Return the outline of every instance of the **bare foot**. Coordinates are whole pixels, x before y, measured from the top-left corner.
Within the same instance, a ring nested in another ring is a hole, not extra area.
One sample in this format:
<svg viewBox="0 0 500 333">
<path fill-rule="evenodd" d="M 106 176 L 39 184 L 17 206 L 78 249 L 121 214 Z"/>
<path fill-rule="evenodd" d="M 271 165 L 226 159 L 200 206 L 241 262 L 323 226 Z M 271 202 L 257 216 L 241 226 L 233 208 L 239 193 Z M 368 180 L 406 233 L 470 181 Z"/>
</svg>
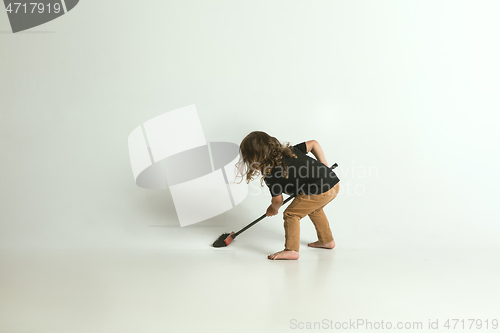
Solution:
<svg viewBox="0 0 500 333">
<path fill-rule="evenodd" d="M 269 254 L 268 259 L 274 260 L 281 259 L 292 260 L 296 260 L 299 258 L 299 254 L 297 251 L 291 250 L 285 250 L 278 252 L 270 255 Z"/>
<path fill-rule="evenodd" d="M 323 244 L 318 241 L 311 243 L 308 244 L 309 247 L 321 248 L 332 249 L 335 247 L 335 242 L 333 239 L 331 242 L 324 244 Z"/>
</svg>

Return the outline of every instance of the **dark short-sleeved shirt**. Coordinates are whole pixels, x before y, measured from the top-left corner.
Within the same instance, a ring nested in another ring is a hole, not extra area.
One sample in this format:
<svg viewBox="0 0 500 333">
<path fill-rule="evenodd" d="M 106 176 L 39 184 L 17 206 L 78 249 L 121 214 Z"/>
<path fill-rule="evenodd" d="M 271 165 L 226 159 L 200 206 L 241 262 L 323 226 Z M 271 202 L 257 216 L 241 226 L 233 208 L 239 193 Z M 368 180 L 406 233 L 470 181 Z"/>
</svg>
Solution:
<svg viewBox="0 0 500 333">
<path fill-rule="evenodd" d="M 329 190 L 337 184 L 340 180 L 331 168 L 311 157 L 307 155 L 307 150 L 305 142 L 303 142 L 291 147 L 292 151 L 298 158 L 295 158 L 283 155 L 282 160 L 286 167 L 288 178 L 285 178 L 282 166 L 274 166 L 271 170 L 270 176 L 265 174 L 264 181 L 269 188 L 270 192 L 273 197 L 281 195 L 283 193 L 294 196 L 299 194 L 312 195 L 320 194 Z"/>
</svg>

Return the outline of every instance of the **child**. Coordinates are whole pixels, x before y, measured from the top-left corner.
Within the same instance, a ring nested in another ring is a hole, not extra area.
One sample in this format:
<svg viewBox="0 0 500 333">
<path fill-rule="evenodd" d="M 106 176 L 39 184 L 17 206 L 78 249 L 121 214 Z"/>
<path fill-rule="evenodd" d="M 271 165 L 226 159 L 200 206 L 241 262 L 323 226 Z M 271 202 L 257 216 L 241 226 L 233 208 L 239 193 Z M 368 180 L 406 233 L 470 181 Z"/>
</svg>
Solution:
<svg viewBox="0 0 500 333">
<path fill-rule="evenodd" d="M 240 144 L 240 173 L 245 176 L 248 184 L 256 176 L 262 175 L 261 184 L 263 179 L 269 188 L 272 197 L 271 204 L 267 209 L 266 216 L 272 216 L 276 215 L 283 202 L 282 193 L 296 196 L 283 213 L 285 234 L 285 250 L 268 255 L 268 259 L 299 259 L 300 220 L 308 214 L 316 229 L 318 241 L 307 245 L 311 247 L 332 249 L 336 246 L 323 208 L 336 197 L 339 191 L 339 179 L 328 165 L 321 147 L 315 140 L 300 143 L 294 146 L 287 144 L 282 145 L 276 138 L 260 131 L 254 131 L 247 135 Z M 317 160 L 305 155 L 309 152 L 313 153 Z"/>
</svg>

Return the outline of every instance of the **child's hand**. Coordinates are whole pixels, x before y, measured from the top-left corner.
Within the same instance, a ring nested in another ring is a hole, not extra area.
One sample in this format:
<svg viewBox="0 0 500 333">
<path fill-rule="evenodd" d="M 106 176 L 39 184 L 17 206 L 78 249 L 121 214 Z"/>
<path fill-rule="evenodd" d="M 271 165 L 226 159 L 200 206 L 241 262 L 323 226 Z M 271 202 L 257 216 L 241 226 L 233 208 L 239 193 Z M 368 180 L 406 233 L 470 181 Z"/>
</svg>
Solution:
<svg viewBox="0 0 500 333">
<path fill-rule="evenodd" d="M 266 212 L 266 216 L 272 216 L 277 215 L 278 211 L 278 209 L 276 209 L 272 206 L 274 205 L 270 205 L 267 210 Z"/>
</svg>

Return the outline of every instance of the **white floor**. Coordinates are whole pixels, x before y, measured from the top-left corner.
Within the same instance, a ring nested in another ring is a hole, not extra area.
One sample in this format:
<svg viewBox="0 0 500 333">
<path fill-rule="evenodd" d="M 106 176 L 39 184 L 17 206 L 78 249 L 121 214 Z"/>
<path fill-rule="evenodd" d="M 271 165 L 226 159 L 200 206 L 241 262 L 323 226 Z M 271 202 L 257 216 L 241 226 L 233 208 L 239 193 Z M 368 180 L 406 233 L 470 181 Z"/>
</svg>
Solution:
<svg viewBox="0 0 500 333">
<path fill-rule="evenodd" d="M 208 245 L 224 230 L 218 227 L 191 229 L 189 233 L 198 233 L 198 243 L 187 244 L 179 238 L 175 228 L 165 228 L 171 236 L 171 242 L 157 248 L 120 250 L 100 249 L 3 249 L 0 253 L 0 333 L 143 332 L 278 332 L 311 331 L 308 327 L 316 322 L 316 331 L 335 331 L 335 324 L 344 326 L 343 331 L 380 331 L 380 325 L 412 325 L 421 322 L 421 328 L 401 330 L 427 332 L 429 321 L 438 321 L 439 331 L 492 331 L 492 319 L 500 320 L 500 263 L 497 252 L 483 249 L 359 250 L 342 248 L 341 243 L 333 250 L 307 248 L 303 239 L 299 261 L 272 261 L 265 258 L 268 254 L 281 249 L 275 241 L 241 236 L 226 248 L 213 248 Z M 443 327 L 447 319 L 464 319 L 465 330 L 460 329 L 462 322 L 448 330 Z M 470 319 L 482 320 L 482 329 L 469 329 Z M 361 324 L 360 320 L 372 322 L 372 330 Z M 199 244 L 200 234 L 207 244 Z M 486 329 L 486 319 L 491 329 Z M 360 324 L 348 326 L 349 322 Z"/>
</svg>

